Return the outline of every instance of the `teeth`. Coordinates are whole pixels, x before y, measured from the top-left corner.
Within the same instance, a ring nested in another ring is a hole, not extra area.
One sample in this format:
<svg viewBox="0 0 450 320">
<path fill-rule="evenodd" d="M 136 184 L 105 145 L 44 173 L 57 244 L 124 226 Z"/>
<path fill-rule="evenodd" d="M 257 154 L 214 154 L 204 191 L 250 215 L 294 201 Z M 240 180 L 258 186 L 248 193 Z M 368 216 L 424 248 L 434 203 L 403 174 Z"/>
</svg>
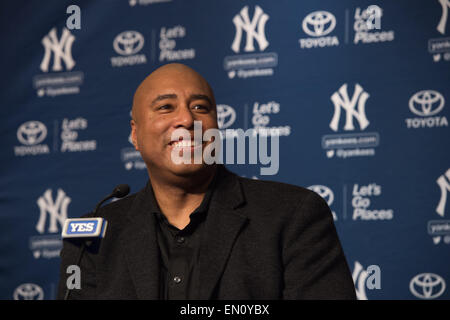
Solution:
<svg viewBox="0 0 450 320">
<path fill-rule="evenodd" d="M 195 141 L 186 140 L 188 141 L 181 140 L 183 141 L 177 141 L 172 143 L 174 144 L 171 144 L 175 147 L 190 147 L 194 146 L 195 147 L 197 145 Z"/>
</svg>

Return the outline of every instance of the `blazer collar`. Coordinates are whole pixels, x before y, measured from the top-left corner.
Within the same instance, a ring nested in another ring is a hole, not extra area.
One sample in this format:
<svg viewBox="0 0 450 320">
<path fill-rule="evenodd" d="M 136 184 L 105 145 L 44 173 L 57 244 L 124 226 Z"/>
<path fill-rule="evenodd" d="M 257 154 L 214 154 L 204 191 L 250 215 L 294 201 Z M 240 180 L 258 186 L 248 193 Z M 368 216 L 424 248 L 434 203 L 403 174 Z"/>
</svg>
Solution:
<svg viewBox="0 0 450 320">
<path fill-rule="evenodd" d="M 126 256 L 126 262 L 130 271 L 138 299 L 149 299 L 154 300 L 159 299 L 160 289 L 160 255 L 157 241 L 156 230 L 156 219 L 153 213 L 154 205 L 151 186 L 149 182 L 146 187 L 139 192 L 137 194 L 128 213 L 128 222 L 122 235 L 122 242 Z"/>
<path fill-rule="evenodd" d="M 200 268 L 200 284 L 199 299 L 204 300 L 211 299 L 214 291 L 222 274 L 227 262 L 233 246 L 237 237 L 247 221 L 247 217 L 236 210 L 245 202 L 241 186 L 236 175 L 230 172 L 222 166 L 219 166 L 217 184 L 211 199 L 210 205 L 205 223 L 205 227 L 201 242 L 199 268 Z"/>
<path fill-rule="evenodd" d="M 209 208 L 201 241 L 199 267 L 200 279 L 199 283 L 200 289 L 198 299 L 206 300 L 211 298 L 226 265 L 234 243 L 240 231 L 244 226 L 247 220 L 246 216 L 238 212 L 238 208 L 245 202 L 244 196 L 237 176 L 223 167 L 218 167 L 216 184 L 209 204 Z M 160 256 L 156 233 L 156 220 L 152 212 L 154 206 L 150 181 L 146 187 L 137 194 L 128 215 L 129 221 L 123 233 L 122 241 L 125 248 L 126 259 L 132 278 L 139 299 L 158 299 L 160 291 Z"/>
</svg>

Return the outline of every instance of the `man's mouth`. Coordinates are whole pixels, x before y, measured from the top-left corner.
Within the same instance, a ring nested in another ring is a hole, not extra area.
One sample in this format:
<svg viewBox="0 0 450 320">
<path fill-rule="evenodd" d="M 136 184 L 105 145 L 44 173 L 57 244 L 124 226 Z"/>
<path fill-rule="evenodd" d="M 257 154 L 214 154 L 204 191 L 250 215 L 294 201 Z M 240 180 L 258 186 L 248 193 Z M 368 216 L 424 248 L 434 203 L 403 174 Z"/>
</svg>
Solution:
<svg viewBox="0 0 450 320">
<path fill-rule="evenodd" d="M 173 147 L 179 148 L 196 147 L 204 143 L 198 143 L 197 141 L 193 140 L 179 140 L 177 141 L 172 141 L 168 144 L 171 145 Z"/>
</svg>

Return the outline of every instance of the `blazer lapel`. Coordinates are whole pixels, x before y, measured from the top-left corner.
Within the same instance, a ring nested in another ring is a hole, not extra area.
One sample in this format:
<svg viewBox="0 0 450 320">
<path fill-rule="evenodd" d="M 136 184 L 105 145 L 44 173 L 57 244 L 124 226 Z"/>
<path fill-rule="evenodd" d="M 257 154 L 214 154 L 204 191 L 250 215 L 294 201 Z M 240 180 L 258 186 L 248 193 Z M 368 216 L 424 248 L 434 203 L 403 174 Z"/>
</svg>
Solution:
<svg viewBox="0 0 450 320">
<path fill-rule="evenodd" d="M 238 213 L 235 209 L 244 202 L 244 199 L 240 184 L 236 176 L 222 167 L 219 172 L 220 177 L 210 203 L 201 245 L 199 266 L 200 270 L 200 286 L 199 299 L 204 300 L 210 299 L 224 269 L 234 243 L 240 231 L 244 226 L 248 218 Z"/>
<path fill-rule="evenodd" d="M 138 299 L 159 299 L 160 287 L 159 281 L 160 273 L 160 256 L 157 242 L 156 231 L 156 220 L 154 216 L 151 212 L 152 204 L 152 198 L 150 194 L 151 190 L 150 183 L 148 183 L 145 189 L 139 192 L 136 197 L 128 214 L 128 224 L 123 234 L 122 241 L 126 255 L 126 260 L 136 291 Z"/>
</svg>

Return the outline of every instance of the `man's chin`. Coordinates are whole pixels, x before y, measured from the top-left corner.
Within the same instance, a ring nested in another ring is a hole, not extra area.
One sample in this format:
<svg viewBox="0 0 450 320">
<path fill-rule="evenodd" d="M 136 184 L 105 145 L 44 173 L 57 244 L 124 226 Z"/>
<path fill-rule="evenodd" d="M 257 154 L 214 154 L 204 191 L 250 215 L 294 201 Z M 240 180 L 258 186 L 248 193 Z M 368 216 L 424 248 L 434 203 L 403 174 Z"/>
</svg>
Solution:
<svg viewBox="0 0 450 320">
<path fill-rule="evenodd" d="M 212 165 L 202 164 L 180 164 L 172 166 L 171 171 L 176 175 L 182 177 L 187 177 L 194 176 L 207 170 L 212 168 Z"/>
</svg>

